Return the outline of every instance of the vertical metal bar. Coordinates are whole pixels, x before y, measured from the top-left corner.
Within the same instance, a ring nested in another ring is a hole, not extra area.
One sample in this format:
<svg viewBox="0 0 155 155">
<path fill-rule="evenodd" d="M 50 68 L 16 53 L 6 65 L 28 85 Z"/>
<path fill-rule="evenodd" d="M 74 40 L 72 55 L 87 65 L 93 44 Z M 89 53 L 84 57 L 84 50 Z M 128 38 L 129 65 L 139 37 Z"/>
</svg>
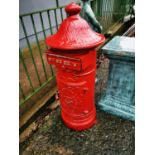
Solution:
<svg viewBox="0 0 155 155">
<path fill-rule="evenodd" d="M 114 0 L 113 5 L 113 21 L 116 22 L 118 20 L 119 14 L 116 13 L 120 12 L 121 8 L 120 6 L 119 10 L 118 12 L 118 8 L 120 1 L 121 0 L 117 1 L 119 0 Z"/>
<path fill-rule="evenodd" d="M 25 63 L 22 55 L 22 52 L 19 48 L 19 53 L 20 59 L 22 63 L 27 77 L 30 85 L 33 91 L 34 91 L 34 86 L 33 88 L 32 82 L 30 77 Z"/>
<path fill-rule="evenodd" d="M 99 2 L 100 1 L 96 0 L 96 13 L 98 17 L 99 15 L 99 9 L 98 11 L 99 6 Z"/>
<path fill-rule="evenodd" d="M 59 0 L 56 0 L 56 7 L 59 7 Z"/>
<path fill-rule="evenodd" d="M 103 4 L 103 0 L 101 0 L 101 8 L 100 6 L 101 12 L 101 18 L 103 15 L 103 10 L 102 10 L 104 2 Z"/>
<path fill-rule="evenodd" d="M 91 2 L 93 11 L 96 16 L 96 14 L 95 5 L 95 3 L 96 5 L 95 0 L 94 0 L 92 1 Z"/>
<path fill-rule="evenodd" d="M 41 23 L 44 36 L 44 41 L 46 38 L 46 37 L 44 25 L 42 16 L 41 12 L 39 12 Z M 53 77 L 54 72 L 53 74 L 53 71 L 52 66 L 50 64 L 50 69 Z M 45 43 L 46 49 L 48 49 L 47 45 Z"/>
<path fill-rule="evenodd" d="M 94 0 L 92 1 L 90 1 L 91 7 L 94 13 L 95 13 L 95 11 Z"/>
<path fill-rule="evenodd" d="M 44 36 L 44 40 L 46 37 L 45 30 L 43 22 L 43 20 L 41 12 L 39 12 L 41 23 Z M 47 46 L 46 47 L 47 49 Z"/>
<path fill-rule="evenodd" d="M 54 9 L 54 13 L 56 25 L 57 30 L 58 32 L 58 23 L 56 13 L 56 9 Z"/>
<path fill-rule="evenodd" d="M 107 24 L 108 26 L 106 27 L 110 27 L 111 25 L 111 18 L 110 14 L 112 11 L 112 9 L 111 0 L 110 1 L 106 0 L 107 6 L 106 10 L 107 8 L 106 12 L 107 10 Z"/>
<path fill-rule="evenodd" d="M 94 5 L 94 12 L 97 17 L 97 15 L 96 7 L 97 3 L 96 0 L 93 1 Z"/>
<path fill-rule="evenodd" d="M 57 29 L 58 31 L 58 24 L 57 18 L 56 14 L 57 16 L 56 10 L 55 8 L 54 12 L 56 24 Z M 59 7 L 59 0 L 56 0 L 56 6 Z M 60 12 L 61 12 L 61 11 L 60 10 Z"/>
<path fill-rule="evenodd" d="M 61 18 L 62 22 L 63 20 L 63 15 L 62 8 L 60 8 Z"/>
<path fill-rule="evenodd" d="M 25 99 L 25 96 L 22 88 L 20 82 L 19 83 L 20 91 L 24 99 Z"/>
<path fill-rule="evenodd" d="M 47 75 L 44 63 L 41 51 L 39 41 L 37 34 L 35 25 L 33 15 L 32 14 L 30 15 L 31 17 L 33 28 L 35 35 L 38 48 L 40 56 L 42 63 L 43 68 L 46 79 L 47 81 Z"/>
<path fill-rule="evenodd" d="M 109 13 L 108 20 L 108 25 L 111 26 L 113 22 L 112 16 L 113 8 L 113 3 L 112 5 L 113 0 L 109 0 L 111 1 L 108 1 L 109 5 L 109 11 L 108 9 Z"/>
<path fill-rule="evenodd" d="M 99 0 L 99 7 L 98 5 L 99 13 L 99 17 L 103 16 L 102 15 L 102 4 L 101 0 Z"/>
<path fill-rule="evenodd" d="M 50 30 L 51 34 L 53 34 L 51 21 L 50 18 L 50 11 L 49 13 L 50 10 L 47 11 L 49 24 L 50 26 Z M 51 63 L 50 65 L 50 69 L 53 77 L 53 75 L 54 75 Z"/>
<path fill-rule="evenodd" d="M 125 5 L 125 0 L 121 0 L 121 4 L 122 8 L 121 6 L 121 13 L 123 13 L 119 16 L 122 16 L 119 18 L 123 18 L 125 14 L 125 10 L 124 7 L 125 9 L 124 5 L 125 7 L 124 3 Z"/>
<path fill-rule="evenodd" d="M 106 31 L 108 29 L 108 25 L 107 20 L 108 13 L 106 11 L 105 16 L 105 23 Z"/>
<path fill-rule="evenodd" d="M 123 18 L 126 14 L 126 10 L 127 0 L 124 0 L 123 11 L 124 11 L 123 14 Z"/>
<path fill-rule="evenodd" d="M 53 34 L 52 27 L 51 23 L 49 9 L 47 12 L 48 16 L 48 18 L 50 29 L 51 34 Z"/>
<path fill-rule="evenodd" d="M 31 46 L 27 35 L 26 29 L 24 24 L 23 19 L 24 18 L 20 17 L 22 26 L 23 27 L 24 35 L 25 35 L 28 46 L 29 50 L 32 60 L 36 73 L 40 86 L 41 84 L 41 83 L 38 71 L 36 64 L 34 60 L 34 58 L 32 52 Z"/>
</svg>

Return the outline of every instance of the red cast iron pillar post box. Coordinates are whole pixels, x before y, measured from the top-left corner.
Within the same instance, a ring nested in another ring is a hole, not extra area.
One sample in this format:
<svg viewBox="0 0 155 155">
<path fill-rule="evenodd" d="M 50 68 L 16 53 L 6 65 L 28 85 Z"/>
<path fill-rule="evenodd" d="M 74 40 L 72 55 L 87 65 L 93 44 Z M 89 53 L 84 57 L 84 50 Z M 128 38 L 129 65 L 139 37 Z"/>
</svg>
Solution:
<svg viewBox="0 0 155 155">
<path fill-rule="evenodd" d="M 96 111 L 94 101 L 94 89 L 95 85 L 96 65 L 96 53 L 95 48 L 105 41 L 104 36 L 93 31 L 85 20 L 80 17 L 79 14 L 81 7 L 75 3 L 71 3 L 64 9 L 68 14 L 68 16 L 61 24 L 59 29 L 57 33 L 53 35 L 46 38 L 46 43 L 50 48 L 46 53 L 48 63 L 55 65 L 57 70 L 56 77 L 60 98 L 61 108 L 61 115 L 64 123 L 70 128 L 77 130 L 84 130 L 91 127 L 95 123 L 96 119 Z"/>
</svg>

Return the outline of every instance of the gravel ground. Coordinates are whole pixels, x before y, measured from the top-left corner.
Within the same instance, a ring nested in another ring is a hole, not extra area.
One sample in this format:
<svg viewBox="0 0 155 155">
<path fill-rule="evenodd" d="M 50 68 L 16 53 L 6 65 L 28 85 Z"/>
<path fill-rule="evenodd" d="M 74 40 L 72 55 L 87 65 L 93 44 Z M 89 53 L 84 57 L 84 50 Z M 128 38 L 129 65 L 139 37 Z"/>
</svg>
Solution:
<svg viewBox="0 0 155 155">
<path fill-rule="evenodd" d="M 97 110 L 97 124 L 91 128 L 87 130 L 79 132 L 67 128 L 63 123 L 61 119 L 60 113 L 60 109 L 58 108 L 45 117 L 45 121 L 34 134 L 30 137 L 28 141 L 20 147 L 20 154 L 23 155 L 134 155 L 135 147 L 134 149 L 135 135 L 135 131 L 134 122 L 128 121 L 106 113 L 102 111 Z"/>
</svg>

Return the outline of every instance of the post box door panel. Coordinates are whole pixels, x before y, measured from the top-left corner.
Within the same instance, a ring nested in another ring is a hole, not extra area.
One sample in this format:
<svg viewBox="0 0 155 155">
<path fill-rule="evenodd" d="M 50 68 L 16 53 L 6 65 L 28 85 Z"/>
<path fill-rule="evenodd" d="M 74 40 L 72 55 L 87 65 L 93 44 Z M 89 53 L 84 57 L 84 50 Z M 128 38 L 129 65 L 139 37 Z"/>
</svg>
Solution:
<svg viewBox="0 0 155 155">
<path fill-rule="evenodd" d="M 68 113 L 74 115 L 80 115 L 78 116 L 84 115 L 91 111 L 92 107 L 93 103 L 92 105 L 93 99 L 92 101 L 88 99 L 91 99 L 88 97 L 90 94 L 91 93 L 88 84 L 87 80 L 79 79 L 75 79 L 72 77 L 67 77 L 66 75 L 60 74 L 57 77 L 59 93 L 60 97 L 61 106 L 64 112 L 65 110 L 67 114 Z M 88 104 L 89 101 L 90 106 Z"/>
</svg>

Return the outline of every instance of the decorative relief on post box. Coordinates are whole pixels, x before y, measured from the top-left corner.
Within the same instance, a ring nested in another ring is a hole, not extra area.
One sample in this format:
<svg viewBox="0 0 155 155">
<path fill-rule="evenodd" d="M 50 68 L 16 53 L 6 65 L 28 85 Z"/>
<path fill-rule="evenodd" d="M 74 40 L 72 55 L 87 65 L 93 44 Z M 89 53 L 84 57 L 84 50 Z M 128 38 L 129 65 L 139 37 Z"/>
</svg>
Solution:
<svg viewBox="0 0 155 155">
<path fill-rule="evenodd" d="M 67 86 L 69 87 L 65 87 L 60 90 L 60 94 L 61 106 L 66 109 L 64 110 L 70 113 L 79 114 L 81 114 L 81 111 L 85 111 L 88 109 L 85 109 L 85 98 L 84 100 L 86 92 L 85 89 L 84 89 L 81 87 L 73 87 Z"/>
</svg>

